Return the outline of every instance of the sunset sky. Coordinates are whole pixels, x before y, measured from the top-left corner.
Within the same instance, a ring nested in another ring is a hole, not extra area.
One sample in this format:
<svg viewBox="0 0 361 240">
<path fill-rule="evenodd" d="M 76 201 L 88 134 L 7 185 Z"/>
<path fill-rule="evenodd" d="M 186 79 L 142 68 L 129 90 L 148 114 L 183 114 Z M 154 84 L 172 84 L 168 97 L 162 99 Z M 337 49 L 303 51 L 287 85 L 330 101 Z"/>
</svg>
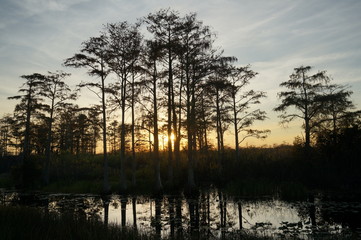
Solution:
<svg viewBox="0 0 361 240">
<path fill-rule="evenodd" d="M 287 80 L 294 68 L 303 65 L 311 65 L 315 71 L 326 70 L 336 83 L 349 85 L 353 93 L 352 98 L 357 108 L 361 109 L 361 1 L 357 0 L 271 0 L 200 0 L 196 1 L 186 0 L 179 1 L 163 0 L 0 0 L 0 117 L 13 111 L 16 101 L 6 99 L 16 94 L 23 81 L 19 76 L 37 72 L 45 74 L 49 71 L 63 70 L 73 74 L 66 82 L 73 87 L 83 80 L 89 78 L 84 70 L 66 68 L 62 66 L 64 60 L 80 50 L 80 43 L 98 34 L 104 24 L 123 21 L 135 22 L 137 18 L 143 17 L 162 8 L 170 8 L 184 14 L 191 12 L 196 12 L 205 25 L 211 26 L 218 36 L 215 45 L 224 49 L 225 54 L 237 57 L 241 66 L 251 64 L 253 70 L 259 73 L 250 88 L 267 92 L 267 98 L 262 101 L 260 108 L 268 112 L 268 119 L 262 123 L 256 123 L 255 127 L 262 129 L 269 128 L 272 132 L 266 141 L 249 141 L 248 144 L 262 145 L 286 142 L 291 143 L 296 135 L 301 135 L 300 122 L 291 123 L 287 129 L 280 126 L 278 116 L 272 110 L 279 102 L 277 95 L 280 83 Z M 84 106 L 90 103 L 97 103 L 97 99 L 90 93 L 84 90 L 77 104 Z"/>
</svg>

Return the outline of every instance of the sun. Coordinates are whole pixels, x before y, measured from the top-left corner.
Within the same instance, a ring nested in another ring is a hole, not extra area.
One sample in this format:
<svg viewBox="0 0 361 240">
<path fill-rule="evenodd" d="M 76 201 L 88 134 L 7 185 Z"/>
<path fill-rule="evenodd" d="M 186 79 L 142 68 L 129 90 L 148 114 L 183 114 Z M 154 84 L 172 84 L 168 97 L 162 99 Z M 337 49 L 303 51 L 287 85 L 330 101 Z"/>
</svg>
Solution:
<svg viewBox="0 0 361 240">
<path fill-rule="evenodd" d="M 168 136 L 166 135 L 162 135 L 164 136 L 163 140 L 164 140 L 162 144 L 163 145 L 163 149 L 165 149 L 167 147 L 168 141 Z M 172 132 L 170 139 L 173 147 L 174 147 L 175 137 L 175 136 Z"/>
<path fill-rule="evenodd" d="M 175 137 L 173 133 L 172 132 L 170 139 L 172 143 L 173 145 L 174 143 Z M 168 138 L 167 134 L 164 138 L 164 140 L 167 144 L 168 142 Z"/>
</svg>

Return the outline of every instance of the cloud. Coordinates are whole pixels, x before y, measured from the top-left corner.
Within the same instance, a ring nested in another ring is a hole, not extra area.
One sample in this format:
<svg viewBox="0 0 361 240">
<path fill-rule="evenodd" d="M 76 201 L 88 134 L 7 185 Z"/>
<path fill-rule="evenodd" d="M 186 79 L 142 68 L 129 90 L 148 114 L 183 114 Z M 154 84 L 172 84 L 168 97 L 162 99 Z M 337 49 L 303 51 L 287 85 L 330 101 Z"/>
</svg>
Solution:
<svg viewBox="0 0 361 240">
<path fill-rule="evenodd" d="M 18 8 L 23 10 L 25 15 L 29 16 L 41 14 L 41 13 L 51 11 L 63 11 L 67 10 L 71 7 L 80 3 L 88 2 L 88 0 L 21 0 L 19 1 L 15 1 Z"/>
</svg>

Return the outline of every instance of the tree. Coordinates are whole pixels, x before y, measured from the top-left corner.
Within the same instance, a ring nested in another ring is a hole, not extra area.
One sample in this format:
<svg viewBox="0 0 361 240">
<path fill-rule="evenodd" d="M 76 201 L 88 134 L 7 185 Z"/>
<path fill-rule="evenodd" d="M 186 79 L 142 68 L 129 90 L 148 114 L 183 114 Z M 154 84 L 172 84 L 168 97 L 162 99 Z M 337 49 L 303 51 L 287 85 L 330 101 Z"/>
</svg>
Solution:
<svg viewBox="0 0 361 240">
<path fill-rule="evenodd" d="M 109 57 L 108 44 L 108 38 L 104 35 L 97 37 L 93 37 L 86 41 L 82 43 L 81 53 L 77 53 L 72 57 L 65 60 L 65 66 L 69 66 L 77 68 L 87 68 L 89 76 L 94 76 L 100 78 L 100 82 L 86 82 L 79 85 L 81 87 L 86 87 L 89 89 L 94 88 L 101 91 L 99 93 L 92 90 L 96 95 L 100 98 L 102 106 L 102 120 L 103 142 L 103 160 L 104 164 L 103 183 L 103 190 L 106 194 L 110 191 L 109 180 L 109 168 L 108 164 L 107 143 L 107 137 L 106 133 L 107 129 L 106 120 L 106 96 L 107 88 L 105 84 L 105 80 L 109 73 L 109 69 L 107 66 L 107 61 Z"/>
<path fill-rule="evenodd" d="M 22 157 L 21 156 L 22 162 L 27 160 L 31 152 L 30 144 L 31 142 L 31 117 L 37 110 L 42 108 L 44 106 L 40 103 L 44 100 L 38 96 L 41 89 L 41 87 L 45 80 L 44 75 L 38 73 L 34 73 L 30 75 L 24 75 L 20 77 L 26 79 L 26 82 L 22 86 L 18 93 L 23 93 L 23 94 L 10 97 L 7 99 L 20 99 L 20 103 L 15 106 L 15 112 L 19 112 L 24 118 L 25 126 L 23 142 Z"/>
<path fill-rule="evenodd" d="M 230 85 L 228 81 L 217 73 L 210 77 L 206 84 L 210 98 L 212 99 L 212 105 L 215 114 L 213 116 L 216 123 L 217 146 L 218 158 L 219 162 L 222 158 L 224 153 L 224 133 L 227 129 L 229 124 L 227 124 L 230 118 L 229 113 L 229 107 L 228 103 L 230 99 Z"/>
<path fill-rule="evenodd" d="M 2 141 L 2 145 L 3 155 L 5 155 L 9 152 L 13 152 L 13 154 L 18 155 L 22 149 L 21 144 L 22 134 L 23 136 L 22 126 L 24 125 L 22 121 L 24 119 L 22 118 L 18 118 L 15 113 L 13 116 L 9 115 L 7 115 L 0 119 L 2 136 L 1 134 Z"/>
<path fill-rule="evenodd" d="M 196 111 L 197 113 L 197 131 L 198 145 L 198 149 L 203 153 L 208 153 L 209 145 L 208 137 L 208 133 L 212 128 L 213 119 L 212 113 L 214 112 L 213 109 L 213 100 L 210 96 L 209 98 L 209 93 L 206 87 L 202 87 L 198 95 L 199 100 Z"/>
<path fill-rule="evenodd" d="M 316 117 L 323 111 L 325 104 L 328 100 L 324 95 L 324 91 L 327 87 L 329 79 L 325 71 L 320 71 L 310 76 L 309 74 L 312 68 L 309 66 L 300 66 L 299 68 L 295 68 L 294 71 L 290 76 L 289 80 L 280 84 L 281 87 L 285 87 L 290 90 L 278 93 L 278 97 L 281 99 L 282 103 L 273 109 L 283 113 L 279 116 L 282 120 L 282 123 L 287 123 L 298 118 L 304 120 L 305 142 L 305 148 L 309 150 L 311 139 L 311 132 L 316 125 L 320 122 L 316 121 Z M 287 110 L 289 107 L 293 107 L 300 113 L 288 113 Z"/>
<path fill-rule="evenodd" d="M 102 123 L 103 125 L 102 118 L 100 120 L 98 116 L 102 116 L 102 105 L 94 105 L 89 108 L 85 109 L 87 110 L 88 120 L 90 124 L 91 140 L 89 148 L 89 152 L 94 155 L 96 154 L 97 144 L 98 141 L 101 136 L 100 131 L 102 128 Z"/>
<path fill-rule="evenodd" d="M 120 171 L 121 189 L 126 190 L 127 186 L 125 174 L 125 137 L 126 133 L 125 124 L 126 105 L 128 96 L 128 83 L 131 82 L 130 78 L 134 79 L 134 73 L 136 62 L 138 61 L 141 50 L 142 37 L 139 31 L 139 24 L 132 25 L 127 22 L 119 22 L 121 23 L 109 24 L 106 26 L 106 30 L 109 37 L 109 56 L 108 63 L 112 71 L 118 76 L 118 80 L 117 84 L 113 86 L 113 94 L 115 101 L 119 103 L 121 111 L 121 130 L 120 153 L 121 167 Z M 133 94 L 134 91 L 130 90 Z"/>
<path fill-rule="evenodd" d="M 329 84 L 325 90 L 324 97 L 324 107 L 321 113 L 317 117 L 317 121 L 319 124 L 315 127 L 314 131 L 317 137 L 318 143 L 324 144 L 331 143 L 334 147 L 337 143 L 338 137 L 344 129 L 357 125 L 355 123 L 361 111 L 352 111 L 355 107 L 351 99 L 352 91 L 348 90 L 346 86 L 341 85 L 337 84 Z"/>
<path fill-rule="evenodd" d="M 159 72 L 157 68 L 157 64 L 159 57 L 160 59 L 161 51 L 157 42 L 152 41 L 148 41 L 142 58 L 144 67 L 144 71 L 146 75 L 141 82 L 140 85 L 150 93 L 150 97 L 144 99 L 150 101 L 152 106 L 151 115 L 153 117 L 152 121 L 153 129 L 153 139 L 154 143 L 153 152 L 153 157 L 155 165 L 155 176 L 156 180 L 155 189 L 158 192 L 162 190 L 162 183 L 160 173 L 160 167 L 159 144 L 159 139 L 158 116 L 158 96 L 157 96 L 159 80 L 162 76 L 162 72 Z"/>
<path fill-rule="evenodd" d="M 231 98 L 230 105 L 232 110 L 233 116 L 230 120 L 234 124 L 235 142 L 235 159 L 238 160 L 239 158 L 239 146 L 247 137 L 265 138 L 270 131 L 268 130 L 258 130 L 250 128 L 256 120 L 263 121 L 266 117 L 266 113 L 260 109 L 256 109 L 249 111 L 252 105 L 258 104 L 260 103 L 260 99 L 266 96 L 264 92 L 251 90 L 247 91 L 244 89 L 257 74 L 257 73 L 251 70 L 249 65 L 245 67 L 231 67 L 229 72 L 228 77 L 230 84 L 230 92 Z M 242 140 L 239 135 L 239 133 L 244 132 Z"/>
<path fill-rule="evenodd" d="M 118 149 L 118 142 L 119 124 L 117 120 L 115 120 L 110 123 L 108 130 L 109 131 L 108 134 L 110 137 L 110 141 L 111 151 L 114 155 Z"/>
<path fill-rule="evenodd" d="M 2 157 L 7 156 L 9 151 L 8 147 L 10 142 L 11 136 L 11 126 L 12 118 L 8 115 L 3 117 L 0 120 L 0 156 Z"/>
<path fill-rule="evenodd" d="M 133 64 L 132 68 L 131 79 L 130 87 L 131 85 L 131 94 L 129 104 L 130 104 L 131 112 L 131 142 L 132 162 L 132 183 L 133 187 L 135 187 L 137 182 L 136 177 L 137 160 L 136 159 L 136 126 L 135 121 L 136 123 L 136 118 L 135 111 L 136 103 L 139 102 L 140 86 L 139 82 L 135 82 L 136 76 L 136 72 L 140 70 L 140 66 L 134 66 Z"/>
<path fill-rule="evenodd" d="M 55 73 L 49 72 L 44 78 L 44 82 L 41 86 L 40 96 L 41 95 L 50 102 L 46 105 L 46 109 L 49 114 L 47 118 L 47 123 L 48 131 L 47 129 L 46 152 L 46 157 L 43 176 L 44 183 L 47 185 L 49 182 L 49 167 L 51 160 L 51 146 L 53 142 L 53 125 L 55 114 L 57 114 L 60 108 L 66 107 L 66 100 L 75 100 L 76 94 L 71 92 L 71 90 L 67 84 L 63 81 L 66 77 L 70 76 L 70 74 L 59 71 Z"/>
<path fill-rule="evenodd" d="M 173 158 L 172 143 L 171 139 L 173 134 L 175 139 L 178 139 L 177 130 L 177 118 L 175 101 L 174 80 L 174 63 L 177 57 L 177 53 L 179 50 L 179 36 L 181 32 L 179 26 L 180 18 L 178 12 L 172 11 L 169 9 L 162 9 L 154 14 L 150 14 L 145 18 L 145 22 L 149 25 L 147 27 L 148 31 L 154 35 L 154 40 L 157 41 L 160 47 L 165 50 L 162 55 L 160 60 L 162 60 L 166 63 L 166 67 L 168 74 L 168 78 L 165 85 L 167 88 L 167 135 L 168 143 L 167 141 L 168 159 L 168 178 L 170 185 L 172 185 L 173 179 Z M 177 157 L 179 153 L 179 142 L 178 140 L 174 147 L 176 152 Z"/>
<path fill-rule="evenodd" d="M 180 70 L 184 78 L 185 110 L 186 108 L 186 126 L 188 146 L 187 152 L 188 164 L 188 186 L 191 190 L 195 187 L 194 170 L 194 158 L 196 139 L 196 96 L 203 79 L 208 74 L 210 62 L 214 53 L 212 48 L 213 36 L 208 26 L 204 26 L 202 22 L 196 19 L 196 14 L 190 14 L 182 18 L 181 27 L 181 32 L 180 41 L 181 47 L 179 54 L 182 69 Z"/>
<path fill-rule="evenodd" d="M 66 108 L 61 109 L 61 111 L 59 114 L 59 118 L 58 123 L 56 127 L 56 130 L 58 151 L 62 154 L 68 153 L 73 154 L 74 144 L 75 120 L 77 116 L 79 109 L 80 108 L 76 105 L 72 104 L 68 104 Z"/>
<path fill-rule="evenodd" d="M 348 117 L 353 114 L 349 111 L 355 108 L 354 105 L 350 99 L 351 94 L 352 96 L 352 91 L 347 90 L 345 86 L 340 85 L 336 84 L 332 84 L 327 87 L 325 99 L 326 105 L 322 114 L 321 113 L 321 117 L 331 123 L 331 129 L 333 136 L 335 142 L 336 137 L 342 125 L 342 120 Z"/>
</svg>

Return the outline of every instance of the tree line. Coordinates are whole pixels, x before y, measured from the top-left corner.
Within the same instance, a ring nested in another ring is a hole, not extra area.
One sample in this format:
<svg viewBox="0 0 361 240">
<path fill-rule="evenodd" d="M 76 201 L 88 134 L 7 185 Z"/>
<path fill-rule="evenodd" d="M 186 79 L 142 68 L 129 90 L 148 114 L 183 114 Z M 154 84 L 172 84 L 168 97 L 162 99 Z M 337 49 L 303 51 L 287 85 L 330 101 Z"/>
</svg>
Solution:
<svg viewBox="0 0 361 240">
<path fill-rule="evenodd" d="M 160 172 L 160 147 L 162 142 L 167 160 L 167 181 L 171 186 L 180 163 L 181 153 L 184 152 L 187 160 L 187 181 L 189 189 L 195 189 L 194 165 L 200 154 L 206 154 L 211 149 L 216 149 L 218 163 L 221 167 L 225 152 L 224 133 L 232 128 L 234 135 L 234 160 L 240 160 L 240 145 L 247 137 L 266 138 L 270 130 L 253 128 L 255 122 L 266 120 L 266 112 L 257 107 L 266 96 L 265 92 L 247 89 L 250 83 L 258 73 L 252 70 L 250 65 L 237 67 L 237 58 L 233 56 L 225 56 L 223 50 L 215 46 L 216 35 L 193 13 L 182 15 L 170 9 L 162 9 L 140 19 L 135 23 L 121 22 L 105 24 L 99 35 L 82 42 L 79 52 L 64 60 L 64 66 L 69 67 L 86 69 L 92 79 L 78 84 L 76 89 L 72 89 L 63 81 L 71 75 L 61 71 L 44 74 L 35 73 L 21 76 L 25 81 L 17 95 L 9 98 L 19 100 L 12 115 L 7 115 L 1 119 L 1 153 L 6 155 L 10 145 L 21 158 L 21 162 L 27 161 L 31 154 L 44 155 L 43 172 L 43 183 L 49 184 L 49 170 L 53 156 L 65 153 L 76 154 L 95 154 L 97 150 L 97 142 L 101 139 L 103 160 L 103 192 L 110 192 L 109 175 L 109 153 L 119 154 L 120 166 L 120 191 L 128 189 L 125 171 L 127 159 L 131 160 L 132 176 L 131 185 L 136 186 L 137 152 L 150 152 L 155 165 L 155 187 L 158 192 L 164 187 Z M 281 112 L 282 123 L 286 123 L 298 118 L 302 119 L 305 136 L 303 143 L 305 149 L 310 149 L 311 145 L 328 141 L 336 144 L 338 135 L 345 129 L 359 125 L 359 115 L 350 99 L 352 92 L 345 86 L 331 83 L 330 78 L 324 70 L 313 75 L 309 66 L 296 67 L 288 80 L 279 85 L 288 89 L 277 94 L 282 102 L 273 110 Z M 75 104 L 79 90 L 85 88 L 92 92 L 99 98 L 99 104 L 83 107 Z M 216 135 L 216 145 L 212 145 L 212 134 Z"/>
</svg>

